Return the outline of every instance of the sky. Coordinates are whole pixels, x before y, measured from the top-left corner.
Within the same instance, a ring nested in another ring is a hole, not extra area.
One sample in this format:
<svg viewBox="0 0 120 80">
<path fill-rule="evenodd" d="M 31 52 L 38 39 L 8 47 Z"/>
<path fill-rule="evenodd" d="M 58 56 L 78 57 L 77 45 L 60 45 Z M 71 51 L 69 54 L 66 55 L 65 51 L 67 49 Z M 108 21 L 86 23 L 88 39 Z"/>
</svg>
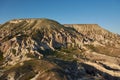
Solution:
<svg viewBox="0 0 120 80">
<path fill-rule="evenodd" d="M 62 24 L 97 24 L 106 29 L 112 32 L 120 34 L 120 0 L 0 0 L 0 24 L 2 24 L 12 19 L 25 18 L 47 18 L 55 20 Z"/>
</svg>

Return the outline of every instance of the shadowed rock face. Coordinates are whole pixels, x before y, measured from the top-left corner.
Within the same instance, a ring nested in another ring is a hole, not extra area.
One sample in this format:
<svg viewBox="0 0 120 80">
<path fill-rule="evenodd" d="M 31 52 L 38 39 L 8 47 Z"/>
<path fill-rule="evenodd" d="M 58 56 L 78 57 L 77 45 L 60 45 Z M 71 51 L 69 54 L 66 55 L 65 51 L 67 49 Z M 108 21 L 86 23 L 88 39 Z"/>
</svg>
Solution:
<svg viewBox="0 0 120 80">
<path fill-rule="evenodd" d="M 39 19 L 15 19 L 7 22 L 1 25 L 0 26 L 0 79 L 3 80 L 5 79 L 10 80 L 30 80 L 28 79 L 35 80 L 67 80 L 76 80 L 80 79 L 85 80 L 97 80 L 95 79 L 102 80 L 110 80 L 108 79 L 115 80 L 119 80 L 120 74 L 120 42 L 120 36 L 116 34 L 110 32 L 100 27 L 99 25 L 95 24 L 65 24 L 63 25 L 53 20 L 47 19 L 43 19 L 37 18 Z"/>
</svg>

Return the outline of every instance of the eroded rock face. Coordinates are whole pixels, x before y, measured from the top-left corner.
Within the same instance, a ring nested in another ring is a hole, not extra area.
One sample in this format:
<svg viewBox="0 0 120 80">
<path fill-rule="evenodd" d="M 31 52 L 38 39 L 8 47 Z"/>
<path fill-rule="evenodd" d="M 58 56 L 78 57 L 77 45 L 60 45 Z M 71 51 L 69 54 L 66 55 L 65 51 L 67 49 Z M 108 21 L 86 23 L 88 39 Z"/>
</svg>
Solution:
<svg viewBox="0 0 120 80">
<path fill-rule="evenodd" d="M 119 40 L 120 42 L 120 37 L 117 37 L 120 35 L 112 33 L 102 28 L 97 24 L 65 24 L 64 26 L 68 27 L 72 27 L 73 28 L 84 35 L 94 40 L 99 42 L 100 43 L 104 45 L 108 45 L 118 47 L 120 48 L 119 43 L 120 45 Z"/>
<path fill-rule="evenodd" d="M 52 80 L 50 79 L 59 80 L 94 80 L 96 79 L 101 80 L 108 79 L 115 80 L 119 80 L 120 67 L 120 36 L 116 34 L 110 32 L 100 27 L 99 25 L 95 24 L 68 24 L 62 25 L 59 23 L 53 20 L 47 19 L 15 19 L 10 21 L 9 21 L 4 24 L 0 25 L 0 75 L 0 79 L 15 80 L 26 80 L 24 79 L 30 80 L 28 79 L 35 80 Z M 115 65 L 113 66 L 110 65 Z"/>
<path fill-rule="evenodd" d="M 73 47 L 77 47 L 81 48 L 82 44 L 83 44 L 83 40 L 86 40 L 86 42 L 90 42 L 90 41 L 87 37 L 83 38 L 85 37 L 77 31 L 72 28 L 66 27 L 65 27 L 57 22 L 47 19 L 21 19 L 17 20 L 12 20 L 8 22 L 4 23 L 6 24 L 1 25 L 0 32 L 1 36 L 0 37 L 0 48 L 3 53 L 4 53 L 3 56 L 5 58 L 8 60 L 9 59 L 12 61 L 17 61 L 21 60 L 26 57 L 30 55 L 37 57 L 39 56 L 39 59 L 42 55 L 42 51 L 43 52 L 46 50 L 53 50 L 64 47 L 65 48 Z"/>
</svg>

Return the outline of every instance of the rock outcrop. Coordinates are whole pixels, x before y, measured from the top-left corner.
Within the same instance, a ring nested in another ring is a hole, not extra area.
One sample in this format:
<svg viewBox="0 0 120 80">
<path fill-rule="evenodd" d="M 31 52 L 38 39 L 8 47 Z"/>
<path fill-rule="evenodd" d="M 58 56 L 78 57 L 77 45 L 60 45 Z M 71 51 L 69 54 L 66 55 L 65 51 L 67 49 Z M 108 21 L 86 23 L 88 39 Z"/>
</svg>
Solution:
<svg viewBox="0 0 120 80">
<path fill-rule="evenodd" d="M 52 20 L 46 19 L 20 19 L 18 20 L 13 20 L 9 21 L 2 25 L 0 31 L 1 29 L 0 35 L 1 33 L 0 40 L 0 45 L 1 43 L 0 50 L 4 53 L 3 56 L 4 58 L 9 59 L 13 61 L 19 60 L 21 61 L 25 57 L 31 55 L 36 56 L 40 58 L 45 51 L 48 50 L 53 50 L 64 47 L 65 48 L 71 47 L 75 47 L 78 46 L 80 48 L 82 44 L 83 37 L 84 36 L 72 28 L 65 27 L 57 22 Z M 17 60 L 16 58 L 17 56 Z M 11 64 L 13 64 L 12 62 Z"/>
<path fill-rule="evenodd" d="M 115 46 L 114 44 L 116 44 L 116 48 L 118 45 L 120 47 L 119 45 L 120 41 L 119 42 L 120 38 L 120 37 L 117 37 L 120 35 L 116 34 L 115 34 L 104 29 L 97 24 L 65 24 L 64 26 L 68 27 L 72 27 L 73 28 L 79 32 L 80 32 L 84 35 L 90 38 L 95 40 L 96 41 L 100 42 L 101 44 Z"/>
</svg>

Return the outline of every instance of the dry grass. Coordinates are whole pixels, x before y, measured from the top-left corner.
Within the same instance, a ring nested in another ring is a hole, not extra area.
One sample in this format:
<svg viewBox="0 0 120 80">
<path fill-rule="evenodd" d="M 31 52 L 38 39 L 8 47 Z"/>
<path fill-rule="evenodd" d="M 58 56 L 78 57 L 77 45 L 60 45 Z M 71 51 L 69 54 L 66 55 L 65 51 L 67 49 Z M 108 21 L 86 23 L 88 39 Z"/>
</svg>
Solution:
<svg viewBox="0 0 120 80">
<path fill-rule="evenodd" d="M 118 57 L 120 54 L 120 50 L 114 47 L 110 46 L 99 46 L 89 45 L 85 45 L 88 49 L 93 51 L 94 52 L 95 52 L 106 55 L 114 57 Z"/>
</svg>

